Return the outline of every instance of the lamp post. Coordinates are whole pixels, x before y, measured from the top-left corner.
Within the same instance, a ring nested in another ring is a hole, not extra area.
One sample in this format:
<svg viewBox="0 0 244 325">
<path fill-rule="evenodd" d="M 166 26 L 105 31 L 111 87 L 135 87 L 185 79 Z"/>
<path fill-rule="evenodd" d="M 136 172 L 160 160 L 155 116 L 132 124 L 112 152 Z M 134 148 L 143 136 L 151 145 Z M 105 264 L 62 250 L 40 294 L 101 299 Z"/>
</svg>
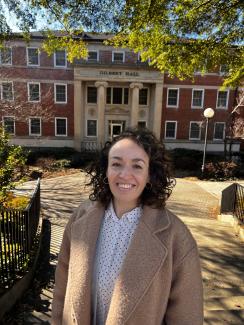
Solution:
<svg viewBox="0 0 244 325">
<path fill-rule="evenodd" d="M 214 114 L 214 110 L 211 108 L 206 108 L 203 113 L 205 118 L 206 118 L 206 122 L 205 135 L 204 148 L 203 155 L 202 168 L 201 166 L 202 173 L 204 172 L 205 164 L 206 151 L 207 145 L 207 141 L 208 127 L 209 119 L 213 118 Z"/>
</svg>

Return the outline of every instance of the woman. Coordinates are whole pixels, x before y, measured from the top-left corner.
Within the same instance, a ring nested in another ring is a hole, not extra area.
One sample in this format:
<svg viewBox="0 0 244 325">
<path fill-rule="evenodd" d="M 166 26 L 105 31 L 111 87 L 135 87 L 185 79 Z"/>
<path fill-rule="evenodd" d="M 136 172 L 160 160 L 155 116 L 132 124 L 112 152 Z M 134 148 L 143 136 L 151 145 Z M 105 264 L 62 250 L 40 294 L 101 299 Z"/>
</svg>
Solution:
<svg viewBox="0 0 244 325">
<path fill-rule="evenodd" d="M 57 267 L 52 316 L 52 324 L 107 325 L 163 325 L 203 325 L 202 283 L 199 259 L 196 243 L 186 226 L 173 214 L 165 208 L 165 202 L 171 193 L 174 182 L 169 175 L 169 162 L 166 157 L 164 147 L 148 129 L 129 129 L 106 144 L 101 153 L 100 161 L 88 170 L 93 190 L 88 203 L 79 207 L 70 220 L 65 230 Z"/>
</svg>

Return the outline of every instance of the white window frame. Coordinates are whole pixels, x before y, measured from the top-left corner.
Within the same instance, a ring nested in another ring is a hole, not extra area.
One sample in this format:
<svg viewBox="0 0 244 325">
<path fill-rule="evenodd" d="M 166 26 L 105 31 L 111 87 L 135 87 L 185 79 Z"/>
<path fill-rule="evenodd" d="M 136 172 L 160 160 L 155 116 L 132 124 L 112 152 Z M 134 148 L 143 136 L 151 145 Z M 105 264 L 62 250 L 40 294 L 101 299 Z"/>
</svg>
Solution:
<svg viewBox="0 0 244 325">
<path fill-rule="evenodd" d="M 54 100 L 55 104 L 67 104 L 67 84 L 63 83 L 54 83 Z M 56 98 L 56 86 L 65 86 L 65 96 L 66 100 L 64 101 L 57 101 Z"/>
<path fill-rule="evenodd" d="M 167 98 L 166 107 L 178 108 L 179 106 L 179 98 L 180 88 L 176 88 L 170 87 L 171 88 L 167 88 Z M 177 90 L 177 103 L 176 105 L 172 105 L 168 104 L 169 94 L 169 90 Z"/>
<path fill-rule="evenodd" d="M 214 123 L 214 127 L 213 140 L 216 141 L 223 141 L 225 137 L 226 125 L 226 123 L 224 122 L 216 122 Z M 222 124 L 224 125 L 223 132 L 223 138 L 221 139 L 215 138 L 215 132 L 217 123 L 218 124 Z"/>
<path fill-rule="evenodd" d="M 177 127 L 178 121 L 172 120 L 166 120 L 165 123 L 165 131 L 164 138 L 170 140 L 175 140 L 177 137 Z M 166 137 L 167 125 L 167 123 L 175 123 L 175 133 L 174 137 Z"/>
<path fill-rule="evenodd" d="M 88 54 L 87 61 L 90 62 L 99 62 L 99 50 L 88 50 Z M 92 59 L 89 59 L 89 52 L 93 52 L 97 53 L 97 59 L 96 60 Z"/>
<path fill-rule="evenodd" d="M 125 87 L 115 86 L 109 86 L 111 87 L 107 87 L 106 90 L 106 97 L 107 95 L 107 88 L 111 88 L 111 102 L 109 103 L 107 103 L 107 97 L 106 100 L 106 104 L 109 105 L 129 105 L 130 97 L 129 99 L 130 94 L 130 90 L 129 87 L 123 86 Z M 113 101 L 113 89 L 115 88 L 121 88 L 122 90 L 122 103 L 118 104 L 114 104 Z M 128 89 L 128 103 L 126 104 L 124 104 L 125 94 L 124 95 L 125 89 Z"/>
<path fill-rule="evenodd" d="M 123 51 L 112 51 L 112 62 L 117 63 L 124 63 L 125 61 L 125 52 Z M 123 54 L 123 61 L 115 61 L 114 58 L 114 54 L 116 53 Z"/>
<path fill-rule="evenodd" d="M 199 121 L 190 121 L 189 136 L 189 140 L 200 140 L 201 138 L 201 122 Z M 191 125 L 194 123 L 199 125 L 199 137 L 197 138 L 192 138 L 191 135 Z"/>
<path fill-rule="evenodd" d="M 55 117 L 55 136 L 60 137 L 67 137 L 68 132 L 67 127 L 68 124 L 67 123 L 67 117 Z M 57 134 L 57 120 L 60 119 L 61 119 L 66 121 L 65 123 L 66 127 L 66 133 L 65 135 L 61 134 Z"/>
<path fill-rule="evenodd" d="M 32 116 L 30 117 L 29 118 L 29 136 L 41 136 L 42 134 L 42 122 L 41 117 Z M 40 132 L 39 134 L 35 133 L 33 133 L 35 134 L 31 133 L 31 120 L 33 119 L 39 119 L 40 123 Z"/>
<path fill-rule="evenodd" d="M 224 109 L 224 110 L 228 109 L 229 99 L 229 89 L 227 90 L 222 90 L 218 89 L 216 101 L 216 108 L 219 109 Z M 218 101 L 219 93 L 221 92 L 226 92 L 227 94 L 226 102 L 226 106 L 218 106 Z"/>
<path fill-rule="evenodd" d="M 204 89 L 198 88 L 193 88 L 192 91 L 192 96 L 191 107 L 195 109 L 202 109 L 204 105 Z M 201 91 L 202 93 L 201 101 L 201 105 L 199 106 L 193 105 L 194 91 Z"/>
<path fill-rule="evenodd" d="M 145 127 L 147 127 L 147 121 L 145 120 L 139 120 L 137 121 L 137 125 L 138 127 L 138 123 L 141 122 L 145 122 Z"/>
<path fill-rule="evenodd" d="M 27 83 L 28 93 L 28 102 L 37 103 L 41 101 L 41 87 L 40 82 L 29 82 Z M 35 100 L 34 102 L 34 100 L 30 100 L 30 87 L 28 87 L 32 84 L 38 84 L 39 86 L 39 100 Z"/>
<path fill-rule="evenodd" d="M 61 49 L 57 51 L 64 51 L 65 53 L 65 65 L 56 65 L 56 50 L 54 53 L 54 67 L 57 68 L 62 68 L 60 69 L 65 68 L 67 68 L 67 55 L 66 50 Z"/>
<path fill-rule="evenodd" d="M 144 87 L 141 89 L 139 89 L 139 95 L 138 102 L 139 102 L 140 94 L 140 90 L 145 89 L 147 89 L 147 104 L 141 104 L 139 103 L 139 106 L 145 107 L 149 105 L 149 87 Z"/>
<path fill-rule="evenodd" d="M 224 75 L 228 75 L 229 73 L 229 71 L 224 69 L 225 70 L 222 70 L 224 66 L 225 67 L 228 65 L 220 65 L 219 70 L 219 74 L 223 76 Z"/>
<path fill-rule="evenodd" d="M 0 51 L 0 64 L 4 66 L 8 66 L 12 65 L 12 52 L 12 47 L 8 46 L 6 47 L 5 48 L 6 49 L 10 49 L 11 55 L 11 61 L 10 59 L 11 62 L 9 63 L 2 63 L 2 52 L 4 49 L 4 48 L 2 49 Z"/>
<path fill-rule="evenodd" d="M 14 135 L 15 135 L 16 131 L 15 121 L 15 117 L 13 116 L 4 116 L 2 117 L 3 129 L 5 126 L 4 120 L 5 118 L 8 119 L 6 118 L 13 119 L 14 125 L 14 133 L 9 133 L 7 134 Z"/>
<path fill-rule="evenodd" d="M 40 55 L 39 48 L 37 47 L 27 47 L 26 50 L 27 66 L 36 66 L 34 67 L 40 66 Z M 36 49 L 38 54 L 38 64 L 30 64 L 29 61 L 29 54 L 28 50 L 30 49 Z"/>
<path fill-rule="evenodd" d="M 0 83 L 1 93 L 1 100 L 10 101 L 8 102 L 13 102 L 14 100 L 14 88 L 13 81 L 3 81 Z M 4 84 L 11 84 L 12 86 L 12 99 L 4 99 L 3 96 L 3 87 L 2 85 Z"/>
<path fill-rule="evenodd" d="M 94 138 L 97 137 L 98 131 L 98 119 L 90 119 L 90 118 L 86 120 L 86 137 L 90 138 Z M 96 121 L 96 135 L 88 135 L 88 121 Z"/>
</svg>

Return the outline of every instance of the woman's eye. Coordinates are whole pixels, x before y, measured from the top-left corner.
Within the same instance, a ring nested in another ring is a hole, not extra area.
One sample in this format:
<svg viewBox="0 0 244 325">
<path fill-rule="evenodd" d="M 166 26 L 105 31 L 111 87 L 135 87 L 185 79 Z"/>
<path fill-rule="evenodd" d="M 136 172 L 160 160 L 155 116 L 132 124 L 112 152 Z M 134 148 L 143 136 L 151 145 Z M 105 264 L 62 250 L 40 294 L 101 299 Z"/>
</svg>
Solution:
<svg viewBox="0 0 244 325">
<path fill-rule="evenodd" d="M 134 168 L 137 169 L 142 169 L 142 166 L 140 165 L 134 165 Z"/>
<path fill-rule="evenodd" d="M 119 163 L 115 162 L 111 164 L 113 165 L 111 166 L 115 167 L 119 167 L 121 165 Z"/>
</svg>

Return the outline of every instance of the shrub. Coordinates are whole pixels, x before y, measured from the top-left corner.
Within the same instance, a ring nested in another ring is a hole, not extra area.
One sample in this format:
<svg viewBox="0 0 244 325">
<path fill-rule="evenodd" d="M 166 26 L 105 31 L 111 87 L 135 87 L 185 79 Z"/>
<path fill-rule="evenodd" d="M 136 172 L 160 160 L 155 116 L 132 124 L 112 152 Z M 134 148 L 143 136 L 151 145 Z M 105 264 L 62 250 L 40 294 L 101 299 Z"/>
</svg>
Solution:
<svg viewBox="0 0 244 325">
<path fill-rule="evenodd" d="M 12 209 L 17 209 L 22 210 L 26 208 L 30 201 L 30 198 L 26 196 L 16 196 L 11 192 L 7 194 L 6 200 L 3 204 L 4 209 L 5 208 Z"/>
<path fill-rule="evenodd" d="M 26 165 L 27 153 L 22 147 L 18 146 L 10 145 L 9 142 L 9 137 L 4 130 L 0 127 L 0 204 L 6 201 L 8 192 L 15 187 L 16 183 L 21 180 L 24 174 L 26 169 Z"/>
<path fill-rule="evenodd" d="M 229 162 L 223 161 L 219 162 L 211 162 L 206 164 L 203 177 L 205 178 L 217 180 L 223 180 L 235 178 L 237 176 L 239 167 L 236 163 L 232 161 Z"/>
<path fill-rule="evenodd" d="M 187 170 L 195 170 L 200 169 L 202 157 L 202 152 L 197 150 L 191 150 L 182 148 L 179 148 L 169 151 L 169 155 L 171 156 L 174 168 L 176 169 Z"/>
</svg>

